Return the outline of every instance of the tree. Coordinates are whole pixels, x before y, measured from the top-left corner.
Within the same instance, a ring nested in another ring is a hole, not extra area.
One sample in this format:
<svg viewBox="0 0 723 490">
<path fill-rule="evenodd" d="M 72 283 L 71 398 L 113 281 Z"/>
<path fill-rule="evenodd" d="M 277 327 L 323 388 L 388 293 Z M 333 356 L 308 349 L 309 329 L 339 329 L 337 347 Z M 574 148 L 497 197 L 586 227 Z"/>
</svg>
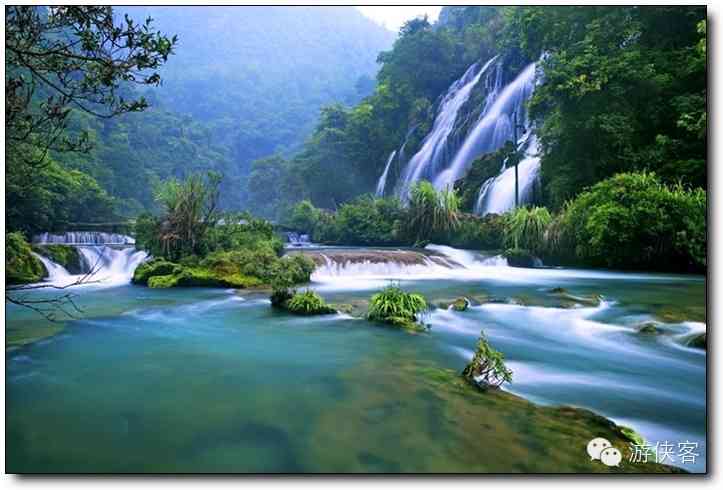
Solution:
<svg viewBox="0 0 723 490">
<path fill-rule="evenodd" d="M 181 181 L 170 179 L 162 183 L 156 191 L 156 199 L 163 208 L 163 213 L 159 221 L 158 238 L 164 257 L 171 260 L 177 260 L 187 255 L 203 255 L 204 239 L 209 228 L 215 225 L 219 218 L 218 210 L 219 190 L 221 175 L 210 171 L 206 176 L 194 174 Z"/>
<path fill-rule="evenodd" d="M 93 179 L 62 172 L 49 157 L 49 152 L 88 151 L 87 136 L 71 137 L 66 131 L 71 112 L 77 110 L 103 119 L 125 113 L 141 111 L 148 106 L 144 98 L 127 99 L 126 88 L 131 84 L 158 85 L 161 79 L 156 70 L 167 60 L 176 41 L 152 30 L 150 17 L 144 24 L 137 24 L 127 17 L 119 24 L 114 21 L 112 8 L 105 6 L 57 6 L 51 7 L 7 6 L 5 19 L 6 95 L 5 125 L 8 196 L 35 196 L 46 209 L 54 209 L 57 204 L 53 199 L 54 193 L 72 199 L 72 187 L 97 187 Z M 36 298 L 6 290 L 6 301 L 32 309 L 52 320 L 56 309 L 72 317 L 67 305 L 75 307 L 69 294 L 53 299 Z M 54 172 L 64 177 L 67 187 L 58 192 L 42 187 L 55 182 L 47 182 Z M 15 214 L 26 211 L 19 202 L 12 202 Z M 23 291 L 53 286 L 24 286 Z M 64 288 L 86 281 L 90 275 Z M 35 199 L 25 199 L 29 205 L 35 205 Z M 17 220 L 7 224 L 20 227 Z"/>
<path fill-rule="evenodd" d="M 25 143 L 41 149 L 40 158 L 25 158 L 27 164 L 42 164 L 48 151 L 75 151 L 87 148 L 85 138 L 70 139 L 65 132 L 71 110 L 77 109 L 105 119 L 125 113 L 141 111 L 147 107 L 144 97 L 128 100 L 123 96 L 126 84 L 158 85 L 161 79 L 157 71 L 171 53 L 177 38 L 169 38 L 151 29 L 152 19 L 148 18 L 143 24 L 137 24 L 127 16 L 121 23 L 114 22 L 112 6 L 60 6 L 54 7 L 10 6 L 6 8 L 6 36 L 5 41 L 6 71 L 6 134 L 8 151 L 16 150 Z"/>
</svg>

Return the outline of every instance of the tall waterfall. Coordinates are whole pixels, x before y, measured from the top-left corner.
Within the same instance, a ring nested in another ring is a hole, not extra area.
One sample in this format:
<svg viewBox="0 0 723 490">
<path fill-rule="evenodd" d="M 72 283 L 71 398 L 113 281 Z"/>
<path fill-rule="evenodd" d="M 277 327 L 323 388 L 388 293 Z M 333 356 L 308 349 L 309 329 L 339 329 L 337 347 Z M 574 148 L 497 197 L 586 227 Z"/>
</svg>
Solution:
<svg viewBox="0 0 723 490">
<path fill-rule="evenodd" d="M 481 77 L 487 73 L 497 58 L 495 56 L 479 69 L 478 62 L 470 66 L 460 79 L 454 82 L 450 87 L 440 103 L 437 115 L 434 121 L 432 129 L 425 138 L 419 151 L 411 158 L 404 171 L 401 182 L 400 191 L 404 198 L 412 184 L 423 178 L 430 179 L 434 178 L 449 160 L 450 154 L 454 149 L 450 147 L 449 137 L 455 127 L 458 113 L 461 108 L 468 99 L 472 90 L 479 81 Z"/>
<path fill-rule="evenodd" d="M 492 213 L 501 214 L 515 207 L 515 170 L 514 165 L 505 168 L 498 176 L 490 179 L 482 185 L 474 212 L 481 215 Z M 518 164 L 518 176 L 519 194 L 521 203 L 529 202 L 540 168 L 539 146 L 535 135 L 530 133 L 528 140 L 523 144 L 524 155 Z"/>
<path fill-rule="evenodd" d="M 532 62 L 510 83 L 497 93 L 496 92 L 492 103 L 484 109 L 480 119 L 469 133 L 464 142 L 456 154 L 450 166 L 438 175 L 434 182 L 435 187 L 440 188 L 450 185 L 463 176 L 473 160 L 483 154 L 495 151 L 503 146 L 505 142 L 514 140 L 513 113 L 515 114 L 517 123 L 527 129 L 527 115 L 524 103 L 531 95 L 534 89 L 536 65 Z"/>
<path fill-rule="evenodd" d="M 533 93 L 536 81 L 536 63 L 529 64 L 505 85 L 505 62 L 494 57 L 478 70 L 477 62 L 469 67 L 463 76 L 452 84 L 441 102 L 431 131 L 425 138 L 420 149 L 409 161 L 400 181 L 399 191 L 401 198 L 405 198 L 411 185 L 421 179 L 429 179 L 438 190 L 453 186 L 456 181 L 465 175 L 473 161 L 482 155 L 496 151 L 515 138 L 515 120 L 518 126 L 516 146 L 525 153 L 518 166 L 520 194 L 521 202 L 528 202 L 540 169 L 539 148 L 528 119 L 525 103 Z M 506 211 L 514 207 L 514 168 L 503 167 L 498 176 L 484 183 L 479 193 L 475 211 L 481 214 Z M 467 126 L 468 120 L 460 121 L 459 112 L 482 79 L 486 96 L 476 121 L 472 122 L 461 143 L 457 144 L 459 128 Z"/>
<path fill-rule="evenodd" d="M 380 197 L 383 196 L 386 185 L 388 174 L 391 164 L 395 157 L 397 153 L 395 149 L 389 156 L 386 165 L 382 174 L 378 182 L 376 189 L 376 196 Z"/>
</svg>

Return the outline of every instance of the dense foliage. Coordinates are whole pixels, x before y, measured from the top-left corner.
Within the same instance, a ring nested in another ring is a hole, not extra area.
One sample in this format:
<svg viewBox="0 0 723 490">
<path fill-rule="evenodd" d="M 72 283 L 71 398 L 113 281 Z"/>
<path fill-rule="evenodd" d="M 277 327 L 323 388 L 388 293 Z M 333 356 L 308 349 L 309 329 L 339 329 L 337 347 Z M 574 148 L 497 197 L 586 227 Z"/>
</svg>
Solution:
<svg viewBox="0 0 723 490">
<path fill-rule="evenodd" d="M 5 280 L 6 284 L 22 284 L 40 281 L 46 273 L 44 266 L 32 253 L 31 247 L 20 232 L 14 232 L 5 234 Z"/>
<path fill-rule="evenodd" d="M 621 171 L 652 170 L 668 183 L 683 182 L 690 185 L 706 187 L 706 93 L 705 8 L 685 6 L 647 7 L 545 7 L 523 7 L 510 10 L 506 30 L 511 44 L 522 48 L 534 59 L 546 52 L 542 65 L 545 80 L 535 91 L 531 104 L 532 115 L 538 123 L 538 134 L 543 146 L 543 181 L 547 203 L 556 209 L 585 187 Z"/>
<path fill-rule="evenodd" d="M 581 194 L 567 205 L 549 229 L 548 238 L 552 255 L 575 260 L 589 265 L 630 268 L 700 270 L 706 266 L 706 194 L 702 189 L 688 190 L 680 185 L 670 186 L 665 184 L 655 174 L 642 172 L 621 174 L 601 182 Z"/>
<path fill-rule="evenodd" d="M 505 243 L 507 247 L 516 249 L 520 248 L 528 251 L 533 254 L 539 255 L 544 250 L 545 234 L 547 228 L 552 220 L 552 218 L 548 210 L 543 207 L 520 207 L 510 212 L 506 217 L 506 222 L 504 235 Z"/>
<path fill-rule="evenodd" d="M 150 19 L 137 23 L 129 19 L 114 19 L 111 7 L 61 7 L 50 9 L 44 7 L 14 6 L 6 10 L 5 54 L 6 58 L 6 181 L 7 225 L 10 230 L 21 230 L 31 233 L 41 230 L 62 230 L 70 222 L 113 220 L 116 202 L 86 173 L 60 165 L 50 154 L 60 159 L 88 151 L 93 141 L 85 132 L 71 130 L 73 114 L 105 119 L 140 111 L 147 107 L 147 100 L 129 92 L 130 85 L 151 86 L 161 83 L 157 71 L 172 53 L 175 40 L 153 30 Z"/>
</svg>

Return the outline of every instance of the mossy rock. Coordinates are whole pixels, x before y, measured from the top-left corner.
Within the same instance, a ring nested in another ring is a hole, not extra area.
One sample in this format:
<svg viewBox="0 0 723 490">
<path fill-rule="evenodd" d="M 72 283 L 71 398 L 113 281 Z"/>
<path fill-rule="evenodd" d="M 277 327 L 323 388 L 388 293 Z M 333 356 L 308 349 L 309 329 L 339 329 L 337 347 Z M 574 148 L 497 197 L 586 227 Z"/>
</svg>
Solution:
<svg viewBox="0 0 723 490">
<path fill-rule="evenodd" d="M 707 350 L 707 333 L 702 333 L 696 335 L 689 339 L 686 345 L 690 347 L 698 349 Z"/>
<path fill-rule="evenodd" d="M 82 273 L 82 266 L 81 255 L 76 247 L 60 244 L 36 244 L 31 247 L 35 252 L 48 258 L 54 262 L 64 267 L 70 274 L 78 274 Z"/>
<path fill-rule="evenodd" d="M 178 276 L 171 274 L 167 275 L 153 276 L 149 278 L 147 283 L 148 287 L 153 288 L 168 288 L 177 286 L 178 282 Z"/>
<path fill-rule="evenodd" d="M 461 453 L 460 458 L 468 468 L 480 463 L 483 467 L 474 471 L 485 472 L 489 471 L 586 474 L 595 473 L 687 473 L 684 469 L 656 463 L 652 457 L 645 463 L 631 462 L 632 444 L 640 444 L 643 438 L 631 428 L 617 425 L 612 421 L 589 410 L 575 407 L 538 405 L 502 389 L 480 390 L 457 372 L 433 365 L 393 366 L 398 377 L 408 369 L 415 376 L 421 376 L 434 395 L 444 400 L 444 418 L 462 425 L 469 436 L 470 449 L 481 440 L 496 440 L 494 451 L 482 462 L 478 456 Z M 599 461 L 591 460 L 586 451 L 587 442 L 596 437 L 604 437 L 624 454 L 619 467 L 608 467 Z"/>
<path fill-rule="evenodd" d="M 557 297 L 561 302 L 562 307 L 571 307 L 577 305 L 592 307 L 596 307 L 600 305 L 603 299 L 601 295 L 597 294 L 592 294 L 584 296 L 582 295 L 574 295 L 563 288 L 554 288 L 548 291 Z"/>
<path fill-rule="evenodd" d="M 451 308 L 456 311 L 466 311 L 470 306 L 470 300 L 465 297 L 461 297 L 459 298 L 458 298 L 452 303 Z"/>
<path fill-rule="evenodd" d="M 183 269 L 180 265 L 161 259 L 153 259 L 139 265 L 135 270 L 131 281 L 133 284 L 148 285 L 150 278 L 154 276 L 163 276 L 180 273 Z"/>
<path fill-rule="evenodd" d="M 427 332 L 430 328 L 429 326 L 417 321 L 402 317 L 387 317 L 383 323 L 386 323 L 393 326 L 412 332 Z"/>
<path fill-rule="evenodd" d="M 664 332 L 656 324 L 652 322 L 648 322 L 640 326 L 637 331 L 638 333 L 646 335 L 658 335 Z"/>
<path fill-rule="evenodd" d="M 698 306 L 684 305 L 665 305 L 657 308 L 654 313 L 657 319 L 666 323 L 681 323 L 687 321 L 706 322 L 706 316 L 705 305 Z"/>
<path fill-rule="evenodd" d="M 509 249 L 504 252 L 504 256 L 507 260 L 509 266 L 515 267 L 526 268 L 534 268 L 537 261 L 535 256 L 528 251 L 523 249 Z"/>
<path fill-rule="evenodd" d="M 5 252 L 6 250 L 5 265 L 5 278 L 6 284 L 24 284 L 38 282 L 42 280 L 48 273 L 40 260 L 32 254 L 32 249 L 22 234 L 18 232 L 13 233 L 6 233 Z"/>
</svg>

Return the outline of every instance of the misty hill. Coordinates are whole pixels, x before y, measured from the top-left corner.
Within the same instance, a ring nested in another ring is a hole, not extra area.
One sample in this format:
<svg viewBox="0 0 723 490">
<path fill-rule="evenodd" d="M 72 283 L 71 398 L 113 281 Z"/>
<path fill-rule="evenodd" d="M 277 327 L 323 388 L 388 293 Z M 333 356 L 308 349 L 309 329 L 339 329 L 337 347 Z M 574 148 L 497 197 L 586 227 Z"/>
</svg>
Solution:
<svg viewBox="0 0 723 490">
<path fill-rule="evenodd" d="M 379 52 L 390 47 L 395 37 L 394 33 L 376 24 L 352 7 L 166 7 L 131 7 L 128 12 L 135 18 L 152 17 L 157 28 L 166 33 L 178 35 L 178 49 L 162 71 L 163 86 L 154 91 L 158 101 L 166 108 L 193 116 L 196 121 L 209 124 L 214 141 L 228 146 L 241 175 L 253 159 L 278 152 L 287 153 L 298 148 L 310 133 L 317 119 L 320 107 L 333 103 L 354 104 L 373 90 Z"/>
</svg>

